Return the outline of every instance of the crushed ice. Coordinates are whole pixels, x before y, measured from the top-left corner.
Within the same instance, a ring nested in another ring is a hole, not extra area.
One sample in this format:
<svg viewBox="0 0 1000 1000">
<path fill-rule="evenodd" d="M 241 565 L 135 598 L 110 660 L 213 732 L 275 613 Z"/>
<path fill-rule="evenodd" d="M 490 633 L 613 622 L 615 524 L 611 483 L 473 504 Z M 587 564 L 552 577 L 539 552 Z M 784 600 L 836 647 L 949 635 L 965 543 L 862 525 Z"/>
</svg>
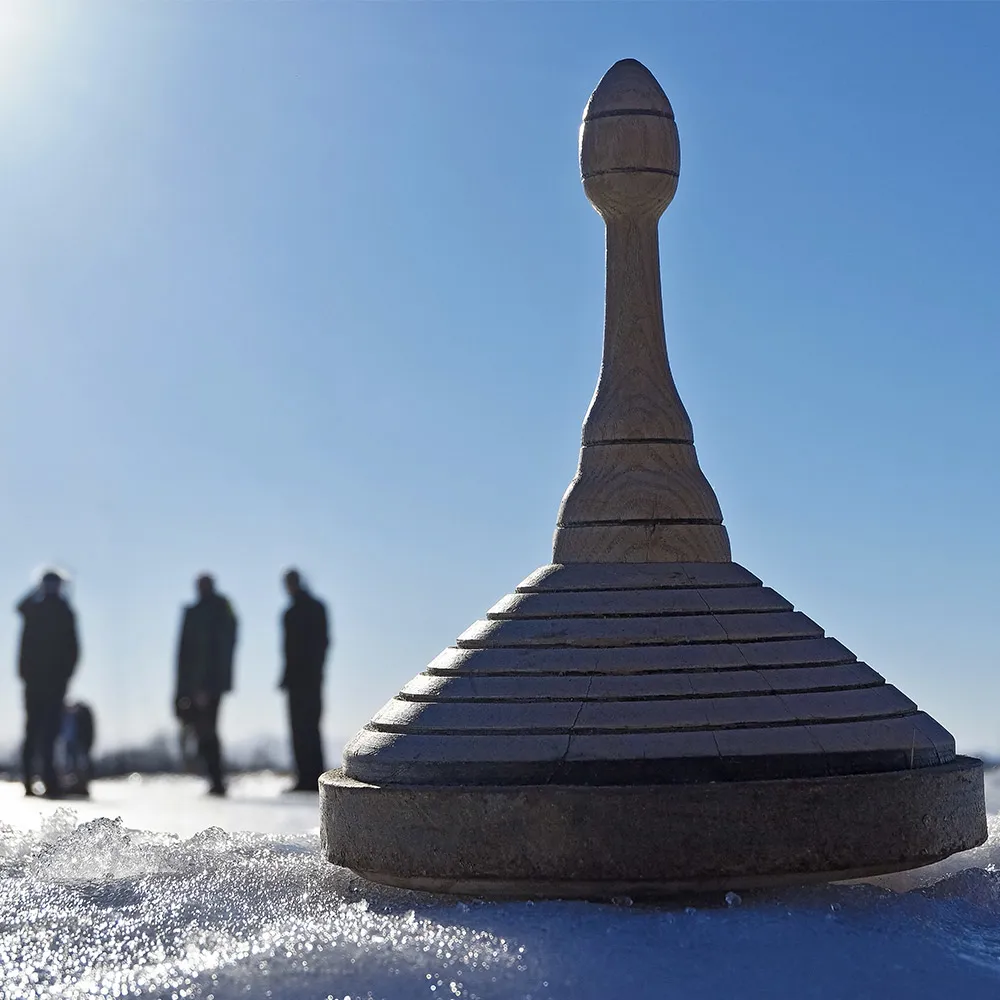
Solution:
<svg viewBox="0 0 1000 1000">
<path fill-rule="evenodd" d="M 797 997 L 802 998 L 990 998 L 1000 997 L 1000 878 L 992 863 L 1000 854 L 1000 830 L 995 822 L 985 847 L 920 872 L 856 884 L 714 897 L 672 905 L 560 903 L 484 903 L 377 888 L 321 860 L 316 836 L 233 834 L 212 827 L 189 839 L 125 828 L 120 820 L 98 819 L 82 824 L 64 808 L 31 833 L 0 825 L 0 996 L 5 1000 L 98 997 L 161 997 L 173 1000 L 404 1000 L 427 998 L 478 1000 L 634 1000 Z"/>
</svg>

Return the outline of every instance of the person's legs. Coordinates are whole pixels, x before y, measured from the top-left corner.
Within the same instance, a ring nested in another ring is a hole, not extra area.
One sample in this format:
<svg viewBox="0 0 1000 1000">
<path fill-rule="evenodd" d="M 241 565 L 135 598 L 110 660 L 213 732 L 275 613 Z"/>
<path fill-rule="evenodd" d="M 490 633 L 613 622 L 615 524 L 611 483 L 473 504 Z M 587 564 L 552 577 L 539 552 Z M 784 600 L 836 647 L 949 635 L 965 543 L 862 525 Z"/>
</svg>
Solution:
<svg viewBox="0 0 1000 1000">
<path fill-rule="evenodd" d="M 77 734 L 74 743 L 74 769 L 76 773 L 78 785 L 86 792 L 88 784 L 92 777 L 92 764 L 91 753 L 94 741 L 94 720 L 92 711 L 88 706 L 81 704 L 77 706 L 78 720 Z"/>
<path fill-rule="evenodd" d="M 184 768 L 187 773 L 191 773 L 196 770 L 196 764 L 199 754 L 197 733 L 193 716 L 189 716 L 182 722 L 179 741 L 181 755 Z"/>
<path fill-rule="evenodd" d="M 298 777 L 296 787 L 314 790 L 318 787 L 318 779 L 324 770 L 322 748 L 319 728 L 322 709 L 322 693 L 319 688 L 291 688 L 288 693 L 289 712 Z"/>
<path fill-rule="evenodd" d="M 303 738 L 303 729 L 300 718 L 300 698 L 298 689 L 291 688 L 287 692 L 287 703 L 291 741 L 297 779 L 296 787 L 300 784 L 305 762 L 305 752 Z"/>
<path fill-rule="evenodd" d="M 39 742 L 42 760 L 42 774 L 47 796 L 54 797 L 61 794 L 60 782 L 55 767 L 55 746 L 61 727 L 63 707 L 63 695 L 61 691 L 54 696 L 48 695 L 40 705 Z"/>
<path fill-rule="evenodd" d="M 320 732 L 320 724 L 322 712 L 322 690 L 316 689 L 309 705 L 308 725 L 304 734 L 306 742 L 307 777 L 312 789 L 318 789 L 318 780 L 324 769 L 322 744 Z"/>
<path fill-rule="evenodd" d="M 25 731 L 22 749 L 22 771 L 24 787 L 28 794 L 33 794 L 33 783 L 36 752 L 39 740 L 41 716 L 38 710 L 38 700 L 32 691 L 25 690 L 24 696 L 25 712 Z"/>
<path fill-rule="evenodd" d="M 210 696 L 207 705 L 197 707 L 197 713 L 195 717 L 195 729 L 198 741 L 198 752 L 204 762 L 211 784 L 211 791 L 215 794 L 224 794 L 225 790 L 222 769 L 221 746 L 217 730 L 217 726 L 221 695 Z"/>
</svg>

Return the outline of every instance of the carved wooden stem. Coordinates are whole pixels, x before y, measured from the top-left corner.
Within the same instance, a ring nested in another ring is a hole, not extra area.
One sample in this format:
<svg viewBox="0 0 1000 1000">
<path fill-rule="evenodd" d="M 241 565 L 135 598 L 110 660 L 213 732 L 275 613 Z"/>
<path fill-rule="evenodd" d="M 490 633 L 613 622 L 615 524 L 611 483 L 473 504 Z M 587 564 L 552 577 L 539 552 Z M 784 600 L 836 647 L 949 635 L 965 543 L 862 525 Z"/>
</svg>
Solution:
<svg viewBox="0 0 1000 1000">
<path fill-rule="evenodd" d="M 728 537 L 715 494 L 698 465 L 690 421 L 675 387 L 667 361 L 662 315 L 657 224 L 675 192 L 679 170 L 679 146 L 671 106 L 653 76 L 636 60 L 622 60 L 609 70 L 589 100 L 581 130 L 581 168 L 586 194 L 607 224 L 605 337 L 601 373 L 584 425 L 579 469 L 563 500 L 554 540 L 553 562 L 720 562 L 731 560 Z"/>
<path fill-rule="evenodd" d="M 607 220 L 607 270 L 604 348 L 600 379 L 583 427 L 584 444 L 618 440 L 654 439 L 693 442 L 691 425 L 669 371 L 664 337 L 659 268 L 657 221 L 655 217 L 610 216 Z"/>
</svg>

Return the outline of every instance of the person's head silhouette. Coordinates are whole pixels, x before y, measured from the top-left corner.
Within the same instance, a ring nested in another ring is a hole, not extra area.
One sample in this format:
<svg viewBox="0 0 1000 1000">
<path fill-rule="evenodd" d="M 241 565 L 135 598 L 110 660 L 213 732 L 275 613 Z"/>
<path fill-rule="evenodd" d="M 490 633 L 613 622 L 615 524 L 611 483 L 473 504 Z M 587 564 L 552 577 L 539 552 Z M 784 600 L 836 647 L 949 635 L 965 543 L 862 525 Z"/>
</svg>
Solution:
<svg viewBox="0 0 1000 1000">
<path fill-rule="evenodd" d="M 285 587 L 289 595 L 293 597 L 302 592 L 305 588 L 300 572 L 296 569 L 290 568 L 285 573 L 283 578 Z"/>
</svg>

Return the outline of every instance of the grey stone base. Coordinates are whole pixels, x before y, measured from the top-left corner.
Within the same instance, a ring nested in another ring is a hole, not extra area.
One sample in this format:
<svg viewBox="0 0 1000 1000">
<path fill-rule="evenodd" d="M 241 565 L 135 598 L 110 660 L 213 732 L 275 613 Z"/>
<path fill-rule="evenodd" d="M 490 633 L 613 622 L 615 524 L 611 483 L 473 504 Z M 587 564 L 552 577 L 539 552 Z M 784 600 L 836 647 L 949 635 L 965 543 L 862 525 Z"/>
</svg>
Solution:
<svg viewBox="0 0 1000 1000">
<path fill-rule="evenodd" d="M 322 845 L 328 859 L 377 882 L 421 890 L 489 896 L 606 898 L 623 894 L 637 897 L 853 878 L 919 867 L 982 844 L 987 837 L 981 761 L 960 756 L 946 764 L 903 771 L 826 777 L 668 785 L 593 786 L 545 785 L 510 786 L 372 785 L 346 778 L 341 771 L 328 771 L 320 780 Z"/>
</svg>

